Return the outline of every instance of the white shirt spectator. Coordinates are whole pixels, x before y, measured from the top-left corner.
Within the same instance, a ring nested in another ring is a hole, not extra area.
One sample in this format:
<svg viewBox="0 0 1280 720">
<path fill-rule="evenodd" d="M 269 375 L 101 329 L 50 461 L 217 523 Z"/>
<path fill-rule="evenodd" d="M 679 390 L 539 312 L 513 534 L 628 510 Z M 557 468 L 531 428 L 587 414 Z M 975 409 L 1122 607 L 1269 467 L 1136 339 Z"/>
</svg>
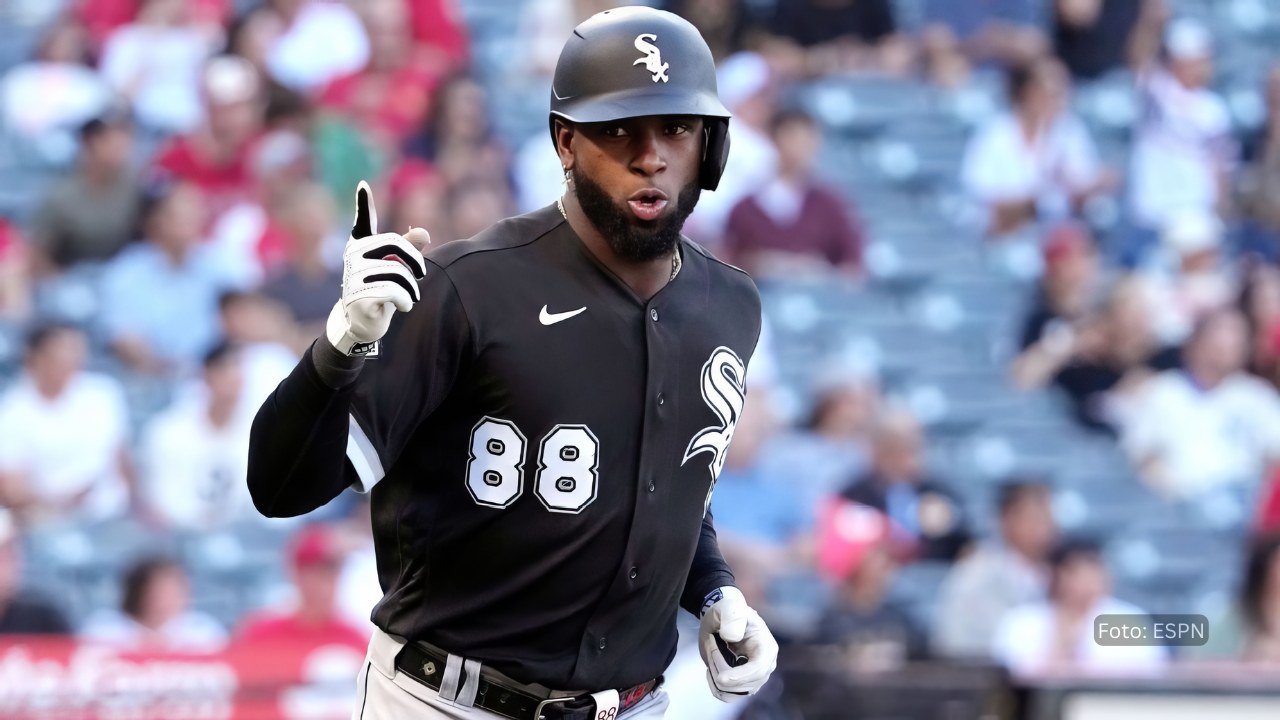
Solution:
<svg viewBox="0 0 1280 720">
<path fill-rule="evenodd" d="M 66 144 L 73 151 L 76 143 L 72 132 L 85 122 L 101 114 L 106 109 L 111 97 L 110 89 L 100 76 L 90 68 L 80 64 L 35 61 L 19 65 L 8 72 L 0 83 L 0 106 L 3 110 L 3 125 L 10 131 L 29 139 L 47 137 L 46 133 L 59 133 L 57 142 Z"/>
<path fill-rule="evenodd" d="M 107 609 L 97 611 L 90 615 L 80 633 L 80 638 L 88 642 L 104 644 L 122 650 L 154 649 L 158 648 L 190 652 L 216 652 L 226 645 L 228 637 L 226 630 L 210 616 L 196 611 L 187 611 L 175 617 L 157 631 L 153 632 L 119 610 Z"/>
<path fill-rule="evenodd" d="M 180 528 L 205 529 L 219 526 L 246 517 L 255 517 L 247 487 L 247 459 L 251 416 L 238 412 L 229 425 L 221 428 L 213 426 L 208 417 L 207 402 L 200 391 L 192 389 L 182 394 L 172 406 L 152 419 L 143 431 L 140 454 L 141 468 L 141 493 L 143 501 L 165 521 Z"/>
<path fill-rule="evenodd" d="M 993 642 L 992 655 L 1015 675 L 1033 674 L 1047 669 L 1051 649 L 1055 643 L 1057 611 L 1049 602 L 1036 602 L 1020 606 L 1008 612 L 999 623 Z M 1112 598 L 1105 598 L 1087 613 L 1081 626 L 1074 653 L 1077 671 L 1100 674 L 1145 674 L 1157 672 L 1169 662 L 1166 648 L 1156 646 L 1103 646 L 1094 639 L 1094 618 L 1102 614 L 1146 615 L 1144 611 L 1128 603 Z"/>
<path fill-rule="evenodd" d="M 147 127 L 173 133 L 183 133 L 193 129 L 202 121 L 204 110 L 200 93 L 202 66 L 215 50 L 214 38 L 208 33 L 194 27 L 163 27 L 143 25 L 127 25 L 114 32 L 106 41 L 101 62 L 101 72 L 116 90 L 131 97 L 138 120 Z"/>
<path fill-rule="evenodd" d="M 1132 211 L 1137 222 L 1144 227 L 1160 228 L 1176 211 L 1190 209 L 1210 211 L 1218 204 L 1219 172 L 1229 169 L 1234 151 L 1230 136 L 1231 125 L 1228 109 L 1220 97 L 1206 88 L 1188 89 L 1165 71 L 1154 72 L 1144 84 L 1144 117 L 1137 130 L 1131 165 Z"/>
<path fill-rule="evenodd" d="M 1175 492 L 1186 497 L 1224 484 L 1256 482 L 1262 475 L 1269 460 L 1280 460 L 1280 396 L 1263 381 L 1242 373 L 1227 378 L 1211 389 L 1199 388 L 1185 371 L 1170 369 L 1153 378 L 1134 400 L 1126 425 L 1122 429 L 1122 445 L 1136 463 L 1153 456 L 1160 459 L 1165 475 L 1162 480 Z"/>
<path fill-rule="evenodd" d="M 1083 123 L 1072 115 L 1064 114 L 1032 140 L 1028 140 L 1020 122 L 1013 113 L 1004 113 L 993 118 L 972 138 L 966 150 L 962 167 L 962 181 L 969 195 L 984 205 L 1034 199 L 1041 212 L 1053 217 L 1064 217 L 1070 212 L 1071 195 L 1087 190 L 1098 181 L 1101 170 L 1096 148 Z"/>
<path fill-rule="evenodd" d="M 97 520 L 123 513 L 127 502 L 126 486 L 119 472 L 119 458 L 128 441 L 128 411 L 122 389 L 113 378 L 91 373 L 82 373 L 71 381 L 59 397 L 50 400 L 40 394 L 29 379 L 21 380 L 0 398 L 0 472 L 21 474 L 26 480 L 26 485 L 40 500 L 56 503 L 85 492 L 89 493 L 81 507 L 86 516 Z"/>
<path fill-rule="evenodd" d="M 292 89 L 305 92 L 320 88 L 334 78 L 355 72 L 365 67 L 370 57 L 369 41 L 363 25 L 357 15 L 344 4 L 325 0 L 311 0 L 300 9 L 294 20 L 268 50 L 267 62 L 268 70 L 277 81 Z"/>
</svg>

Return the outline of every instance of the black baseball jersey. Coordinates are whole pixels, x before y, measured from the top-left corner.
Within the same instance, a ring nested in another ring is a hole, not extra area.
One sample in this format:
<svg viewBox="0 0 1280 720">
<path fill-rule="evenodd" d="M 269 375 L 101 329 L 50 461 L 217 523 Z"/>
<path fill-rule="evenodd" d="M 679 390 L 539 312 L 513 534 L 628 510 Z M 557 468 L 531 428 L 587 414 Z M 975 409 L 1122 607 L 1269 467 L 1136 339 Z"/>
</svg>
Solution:
<svg viewBox="0 0 1280 720">
<path fill-rule="evenodd" d="M 695 610 L 705 594 L 733 580 L 718 553 L 707 507 L 745 397 L 745 372 L 760 331 L 760 300 L 751 278 L 683 239 L 681 272 L 651 299 L 644 301 L 590 253 L 554 206 L 501 222 L 475 237 L 430 250 L 421 301 L 406 315 L 396 317 L 375 358 L 367 359 L 350 395 L 348 459 L 371 496 L 378 569 L 385 597 L 372 613 L 375 624 L 393 635 L 430 642 L 455 654 L 476 658 L 519 680 L 562 689 L 593 691 L 634 685 L 660 675 L 675 653 L 677 607 Z"/>
</svg>

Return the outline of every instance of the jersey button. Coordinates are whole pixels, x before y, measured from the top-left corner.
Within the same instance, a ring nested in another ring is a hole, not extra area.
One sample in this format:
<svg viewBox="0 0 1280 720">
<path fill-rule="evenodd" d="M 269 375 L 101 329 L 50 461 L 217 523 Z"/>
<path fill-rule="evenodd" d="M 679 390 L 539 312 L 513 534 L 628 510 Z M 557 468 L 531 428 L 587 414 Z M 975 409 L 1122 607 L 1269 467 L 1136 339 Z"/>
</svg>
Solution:
<svg viewBox="0 0 1280 720">
<path fill-rule="evenodd" d="M 651 494 L 652 493 L 656 491 L 656 487 L 655 483 L 651 482 L 648 486 L 648 490 Z"/>
<path fill-rule="evenodd" d="M 634 566 L 630 568 L 629 574 L 629 578 L 633 580 L 637 579 L 638 573 L 638 567 Z"/>
<path fill-rule="evenodd" d="M 601 637 L 598 643 L 598 649 L 601 651 L 605 651 L 607 644 L 607 640 L 605 637 Z"/>
<path fill-rule="evenodd" d="M 652 321 L 657 322 L 658 320 L 658 312 L 656 308 L 652 308 L 650 312 L 650 316 Z"/>
<path fill-rule="evenodd" d="M 665 401 L 664 395 L 660 392 L 657 397 L 657 402 L 659 406 L 660 406 L 664 405 Z"/>
</svg>

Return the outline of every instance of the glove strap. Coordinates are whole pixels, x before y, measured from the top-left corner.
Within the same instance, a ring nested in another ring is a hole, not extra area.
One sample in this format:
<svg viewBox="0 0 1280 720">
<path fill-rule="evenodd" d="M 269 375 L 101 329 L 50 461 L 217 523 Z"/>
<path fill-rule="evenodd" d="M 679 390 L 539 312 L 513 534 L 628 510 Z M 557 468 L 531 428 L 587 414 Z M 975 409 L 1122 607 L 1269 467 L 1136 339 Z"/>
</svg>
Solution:
<svg viewBox="0 0 1280 720">
<path fill-rule="evenodd" d="M 717 588 L 707 594 L 701 606 L 699 617 L 704 616 L 713 605 L 723 599 L 724 595 L 722 588 Z"/>
</svg>

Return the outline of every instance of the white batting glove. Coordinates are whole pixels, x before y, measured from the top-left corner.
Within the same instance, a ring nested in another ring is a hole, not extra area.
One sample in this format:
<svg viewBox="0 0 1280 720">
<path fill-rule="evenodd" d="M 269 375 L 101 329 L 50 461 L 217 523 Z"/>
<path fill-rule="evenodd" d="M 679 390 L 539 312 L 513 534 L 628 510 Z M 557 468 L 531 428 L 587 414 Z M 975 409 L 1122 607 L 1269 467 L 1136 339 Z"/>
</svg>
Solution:
<svg viewBox="0 0 1280 720">
<path fill-rule="evenodd" d="M 417 281 L 425 275 L 425 261 L 419 249 L 430 242 L 428 232 L 416 227 L 404 235 L 393 233 L 377 234 L 377 215 L 369 185 L 363 181 L 358 184 L 356 218 L 344 252 L 342 296 L 331 311 L 326 324 L 326 337 L 340 353 L 351 356 L 377 356 L 378 342 L 388 330 L 394 311 L 408 312 L 421 297 Z"/>
<path fill-rule="evenodd" d="M 699 650 L 707 670 L 708 682 L 713 695 L 722 702 L 732 702 L 754 694 L 765 684 L 777 665 L 778 645 L 760 615 L 748 605 L 742 593 L 735 587 L 727 586 L 719 589 L 720 597 L 703 612 L 700 623 Z M 739 656 L 745 656 L 745 662 L 734 668 L 715 641 L 717 634 L 724 640 L 730 652 Z"/>
</svg>

